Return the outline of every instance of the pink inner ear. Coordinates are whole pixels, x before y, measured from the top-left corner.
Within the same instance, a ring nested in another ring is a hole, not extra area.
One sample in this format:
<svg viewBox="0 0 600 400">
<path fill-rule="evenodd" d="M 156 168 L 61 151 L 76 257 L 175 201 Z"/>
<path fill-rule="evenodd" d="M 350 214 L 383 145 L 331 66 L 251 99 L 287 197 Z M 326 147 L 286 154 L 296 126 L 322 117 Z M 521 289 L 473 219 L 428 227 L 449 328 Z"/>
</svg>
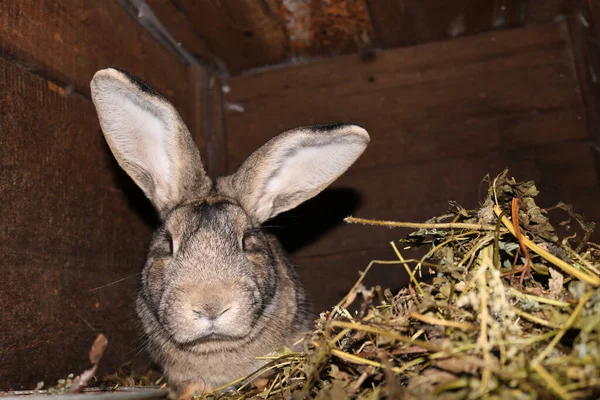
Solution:
<svg viewBox="0 0 600 400">
<path fill-rule="evenodd" d="M 100 88 L 95 95 L 96 102 L 102 128 L 108 143 L 119 162 L 125 169 L 128 174 L 133 175 L 137 174 L 138 170 L 127 170 L 126 165 L 135 165 L 152 177 L 155 188 L 154 193 L 150 192 L 148 187 L 141 187 L 145 192 L 153 195 L 157 195 L 161 198 L 165 198 L 165 186 L 169 181 L 172 174 L 172 161 L 169 156 L 169 148 L 172 140 L 168 135 L 165 121 L 150 111 L 139 101 L 132 99 L 131 94 L 119 88 L 110 85 L 106 88 Z M 140 185 L 144 181 L 132 176 Z"/>
<path fill-rule="evenodd" d="M 173 194 L 169 185 L 164 179 L 159 179 L 155 182 L 156 184 L 155 192 L 154 194 L 156 203 L 161 203 L 165 204 L 171 199 Z"/>
<path fill-rule="evenodd" d="M 318 127 L 304 127 L 288 131 L 272 139 L 261 148 L 254 152 L 231 177 L 234 188 L 240 201 L 258 220 L 263 221 L 295 207 L 318 194 L 348 169 L 364 151 L 370 138 L 364 129 L 353 125 L 344 125 L 337 128 L 319 130 Z"/>
<path fill-rule="evenodd" d="M 255 206 L 254 214 L 259 221 L 262 222 L 266 220 L 272 216 L 273 212 L 273 196 L 269 193 L 264 193 L 258 200 Z"/>
<path fill-rule="evenodd" d="M 293 208 L 316 195 L 341 175 L 358 157 L 366 147 L 366 143 L 359 141 L 350 141 L 344 142 L 321 143 L 314 146 L 309 145 L 297 148 L 295 152 L 279 151 L 277 155 L 279 159 L 275 165 L 277 173 L 275 175 L 267 174 L 268 180 L 263 186 L 263 191 L 255 206 L 257 217 L 266 219 Z"/>
</svg>

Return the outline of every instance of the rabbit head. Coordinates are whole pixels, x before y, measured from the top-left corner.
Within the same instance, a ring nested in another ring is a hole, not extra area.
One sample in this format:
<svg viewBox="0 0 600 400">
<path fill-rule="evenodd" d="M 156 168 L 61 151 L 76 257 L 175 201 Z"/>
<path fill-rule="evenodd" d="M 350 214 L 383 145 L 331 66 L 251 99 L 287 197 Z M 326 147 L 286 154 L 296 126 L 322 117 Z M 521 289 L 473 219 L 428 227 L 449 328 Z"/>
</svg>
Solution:
<svg viewBox="0 0 600 400">
<path fill-rule="evenodd" d="M 308 328 L 307 300 L 293 268 L 281 252 L 276 239 L 261 230 L 261 223 L 315 196 L 345 171 L 362 154 L 369 140 L 367 132 L 358 126 L 345 124 L 302 127 L 280 134 L 257 150 L 231 175 L 211 180 L 204 171 L 198 150 L 181 118 L 170 103 L 146 84 L 120 70 L 110 68 L 96 72 L 91 83 L 92 97 L 105 138 L 117 161 L 149 198 L 160 216 L 161 224 L 153 236 L 142 276 L 141 288 L 137 300 L 137 310 L 148 339 L 150 354 L 163 366 L 170 381 L 176 385 L 201 378 L 212 387 L 251 372 L 258 365 L 255 358 L 289 342 Z"/>
</svg>

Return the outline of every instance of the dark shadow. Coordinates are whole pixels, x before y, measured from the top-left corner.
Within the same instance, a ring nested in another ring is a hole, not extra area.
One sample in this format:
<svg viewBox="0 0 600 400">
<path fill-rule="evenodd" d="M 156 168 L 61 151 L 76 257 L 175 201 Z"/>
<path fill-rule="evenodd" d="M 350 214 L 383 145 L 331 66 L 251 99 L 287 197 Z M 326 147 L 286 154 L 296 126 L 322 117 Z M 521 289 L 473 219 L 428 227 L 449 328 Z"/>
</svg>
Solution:
<svg viewBox="0 0 600 400">
<path fill-rule="evenodd" d="M 102 135 L 100 134 L 103 143 L 103 147 L 105 156 L 109 162 L 110 168 L 110 172 L 117 187 L 125 196 L 128 205 L 137 215 L 146 224 L 154 229 L 158 227 L 160 223 L 158 216 L 151 203 L 140 188 L 135 183 L 119 165 L 113 155 L 110 149 L 104 140 Z"/>
<path fill-rule="evenodd" d="M 327 189 L 315 197 L 307 201 L 299 206 L 264 223 L 264 228 L 277 236 L 286 251 L 290 254 L 317 240 L 336 225 L 343 224 L 343 219 L 352 214 L 359 207 L 361 200 L 361 196 L 356 190 L 349 188 L 337 188 L 333 189 Z"/>
</svg>

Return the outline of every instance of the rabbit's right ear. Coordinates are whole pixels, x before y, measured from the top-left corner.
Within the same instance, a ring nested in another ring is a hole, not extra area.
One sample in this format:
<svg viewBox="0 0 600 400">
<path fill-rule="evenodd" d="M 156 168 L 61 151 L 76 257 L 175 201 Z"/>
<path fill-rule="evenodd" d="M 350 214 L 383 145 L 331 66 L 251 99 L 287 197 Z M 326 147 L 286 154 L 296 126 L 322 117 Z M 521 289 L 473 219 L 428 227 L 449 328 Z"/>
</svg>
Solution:
<svg viewBox="0 0 600 400">
<path fill-rule="evenodd" d="M 254 216 L 258 222 L 262 222 L 296 206 L 318 194 L 348 169 L 365 150 L 370 139 L 366 130 L 359 126 L 351 124 L 331 124 L 301 127 L 281 134 L 272 139 L 248 157 L 236 172 L 223 181 L 230 186 L 235 196 L 247 212 Z"/>
<path fill-rule="evenodd" d="M 119 164 L 130 176 L 144 192 L 162 216 L 172 208 L 189 198 L 200 197 L 206 194 L 212 185 L 203 169 L 198 149 L 193 141 L 189 132 L 174 108 L 168 101 L 143 82 L 124 72 L 111 68 L 97 71 L 91 82 L 92 99 L 97 111 L 101 127 L 109 146 Z"/>
</svg>

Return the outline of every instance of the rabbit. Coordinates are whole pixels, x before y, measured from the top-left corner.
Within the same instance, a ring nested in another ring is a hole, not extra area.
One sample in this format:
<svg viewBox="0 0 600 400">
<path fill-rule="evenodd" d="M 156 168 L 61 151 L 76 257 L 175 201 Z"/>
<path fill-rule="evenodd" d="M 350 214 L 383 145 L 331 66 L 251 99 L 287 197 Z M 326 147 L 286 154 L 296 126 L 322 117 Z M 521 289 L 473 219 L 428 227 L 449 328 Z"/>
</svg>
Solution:
<svg viewBox="0 0 600 400">
<path fill-rule="evenodd" d="M 290 345 L 310 330 L 309 301 L 293 266 L 284 254 L 276 238 L 260 229 L 263 222 L 315 196 L 347 170 L 365 150 L 370 139 L 365 129 L 354 124 L 336 124 L 299 127 L 276 136 L 250 155 L 235 173 L 212 180 L 204 171 L 199 152 L 188 130 L 172 104 L 144 82 L 118 68 L 108 68 L 96 72 L 91 81 L 91 95 L 105 139 L 118 163 L 144 192 L 158 213 L 160 225 L 153 234 L 141 276 L 141 287 L 136 299 L 136 310 L 148 342 L 147 348 L 152 359 L 161 366 L 171 387 L 180 390 L 191 383 L 201 382 L 206 392 L 252 373 L 265 362 L 255 359 L 285 345 Z"/>
</svg>

